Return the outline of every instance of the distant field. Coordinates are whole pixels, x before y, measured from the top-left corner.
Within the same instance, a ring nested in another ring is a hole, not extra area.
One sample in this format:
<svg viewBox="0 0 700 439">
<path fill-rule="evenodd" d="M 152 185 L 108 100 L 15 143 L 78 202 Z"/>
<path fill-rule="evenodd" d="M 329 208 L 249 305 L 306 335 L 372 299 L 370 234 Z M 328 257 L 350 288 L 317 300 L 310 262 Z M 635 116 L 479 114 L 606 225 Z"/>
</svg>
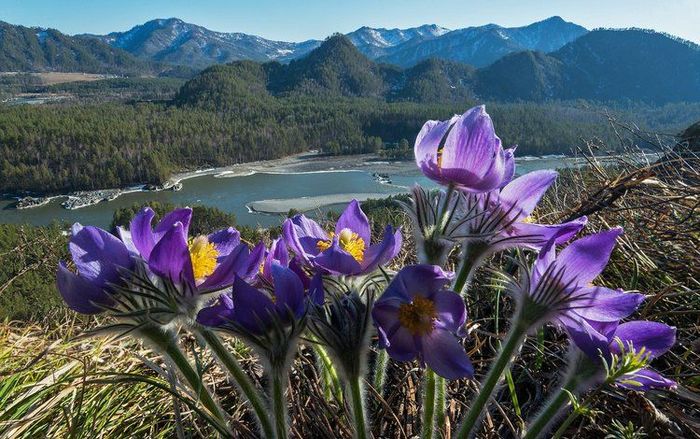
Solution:
<svg viewBox="0 0 700 439">
<path fill-rule="evenodd" d="M 40 73 L 31 73 L 30 75 L 37 78 L 41 81 L 41 85 L 52 85 L 62 83 L 86 81 L 93 81 L 118 77 L 117 75 L 103 74 L 95 74 L 75 72 L 42 72 Z M 17 72 L 0 72 L 0 75 L 15 75 L 20 74 Z"/>
</svg>

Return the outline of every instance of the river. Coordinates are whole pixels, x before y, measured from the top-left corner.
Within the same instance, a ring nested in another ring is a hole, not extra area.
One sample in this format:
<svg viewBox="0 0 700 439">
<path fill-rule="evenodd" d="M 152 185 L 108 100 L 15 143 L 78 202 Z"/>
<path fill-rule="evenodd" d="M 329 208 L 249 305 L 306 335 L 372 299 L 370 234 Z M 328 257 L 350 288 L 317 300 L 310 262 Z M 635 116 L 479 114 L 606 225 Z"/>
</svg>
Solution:
<svg viewBox="0 0 700 439">
<path fill-rule="evenodd" d="M 73 210 L 67 210 L 60 206 L 61 199 L 56 199 L 43 206 L 19 210 L 12 207 L 14 200 L 6 199 L 0 200 L 0 223 L 27 223 L 35 225 L 45 225 L 54 221 L 77 222 L 105 227 L 110 224 L 115 209 L 149 201 L 169 202 L 179 205 L 201 205 L 212 206 L 236 215 L 239 224 L 265 227 L 280 224 L 282 215 L 251 211 L 251 206 L 271 211 L 286 212 L 292 207 L 306 209 L 317 212 L 327 209 L 339 209 L 348 200 L 355 196 L 359 198 L 378 198 L 407 191 L 416 182 L 426 186 L 435 185 L 409 163 L 382 167 L 382 162 L 356 161 L 357 169 L 332 169 L 307 172 L 258 172 L 247 175 L 225 177 L 209 174 L 182 180 L 183 189 L 179 191 L 141 192 L 125 193 L 115 200 Z M 517 161 L 518 174 L 538 169 L 559 168 L 573 164 L 571 160 L 558 157 L 521 159 Z M 371 176 L 375 172 L 389 173 L 391 184 L 381 183 Z"/>
</svg>

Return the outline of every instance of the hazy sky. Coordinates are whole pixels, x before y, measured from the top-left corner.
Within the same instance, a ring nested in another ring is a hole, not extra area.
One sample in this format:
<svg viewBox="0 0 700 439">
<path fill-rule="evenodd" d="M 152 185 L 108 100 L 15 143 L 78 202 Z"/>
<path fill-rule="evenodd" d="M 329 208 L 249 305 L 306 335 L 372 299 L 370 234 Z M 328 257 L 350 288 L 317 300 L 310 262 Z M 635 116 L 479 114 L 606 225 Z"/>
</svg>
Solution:
<svg viewBox="0 0 700 439">
<path fill-rule="evenodd" d="M 0 0 L 0 20 L 29 26 L 53 27 L 69 34 L 84 33 L 104 33 L 127 30 L 136 25 L 154 18 L 175 17 L 219 31 L 236 31 L 259 35 L 266 38 L 293 41 L 322 38 L 334 32 L 348 32 L 364 25 L 375 27 L 408 27 L 429 23 L 434 23 L 451 29 L 493 23 L 508 26 L 519 26 L 557 15 L 591 29 L 597 27 L 643 27 L 662 31 L 700 43 L 700 0 L 476 0 L 419 1 L 415 0 L 309 0 L 303 1 L 261 0 Z"/>
</svg>

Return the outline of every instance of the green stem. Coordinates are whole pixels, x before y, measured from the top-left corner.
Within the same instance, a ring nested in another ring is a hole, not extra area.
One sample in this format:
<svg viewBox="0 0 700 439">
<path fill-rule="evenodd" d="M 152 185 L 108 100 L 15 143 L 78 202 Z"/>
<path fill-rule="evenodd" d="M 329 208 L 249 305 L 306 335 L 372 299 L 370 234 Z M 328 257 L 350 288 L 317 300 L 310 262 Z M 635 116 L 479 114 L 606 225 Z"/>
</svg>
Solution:
<svg viewBox="0 0 700 439">
<path fill-rule="evenodd" d="M 434 429 L 435 397 L 435 374 L 433 370 L 429 368 L 426 368 L 425 373 L 424 386 L 423 409 L 422 429 L 421 438 L 424 439 L 430 439 L 433 437 Z"/>
<path fill-rule="evenodd" d="M 568 428 L 579 415 L 579 411 L 572 411 L 569 415 L 556 431 L 552 437 L 552 439 L 557 439 L 561 438 Z"/>
<path fill-rule="evenodd" d="M 342 401 L 342 389 L 337 371 L 330 356 L 329 355 L 324 346 L 317 342 L 312 346 L 322 364 L 322 371 L 324 386 L 324 395 L 329 400 L 334 397 L 337 401 Z M 316 338 L 312 336 L 312 340 L 317 341 Z"/>
<path fill-rule="evenodd" d="M 199 329 L 198 333 L 205 341 L 221 364 L 228 372 L 230 376 L 240 389 L 246 399 L 250 402 L 254 412 L 260 424 L 264 437 L 274 437 L 274 432 L 271 421 L 268 414 L 269 410 L 263 398 L 260 393 L 255 387 L 236 359 L 224 345 L 221 340 L 214 332 L 204 329 Z"/>
<path fill-rule="evenodd" d="M 463 257 L 461 265 L 453 285 L 453 290 L 459 294 L 464 295 L 464 290 L 469 284 L 485 253 L 488 248 L 487 244 L 477 241 L 464 243 Z"/>
<path fill-rule="evenodd" d="M 446 400 L 446 380 L 442 377 L 436 375 L 435 384 L 436 393 L 435 404 L 435 425 L 438 432 L 443 436 L 445 436 L 445 422 Z"/>
<path fill-rule="evenodd" d="M 386 377 L 386 370 L 388 363 L 388 354 L 385 349 L 380 349 L 377 353 L 374 368 L 373 386 L 379 395 L 383 394 L 382 393 Z"/>
<path fill-rule="evenodd" d="M 445 197 L 443 204 L 439 213 L 440 217 L 438 222 L 438 226 L 436 230 L 440 230 L 440 233 L 444 233 L 444 231 L 447 226 L 447 218 L 449 211 L 449 204 L 453 193 L 456 187 L 452 184 L 450 184 L 447 189 Z"/>
<path fill-rule="evenodd" d="M 549 426 L 557 416 L 560 410 L 564 408 L 569 401 L 569 395 L 565 390 L 574 391 L 578 380 L 573 374 L 563 386 L 555 394 L 550 397 L 542 410 L 537 417 L 529 426 L 523 439 L 531 439 L 538 438 L 547 431 Z"/>
<path fill-rule="evenodd" d="M 286 379 L 284 368 L 277 368 L 273 367 L 271 381 L 272 408 L 274 419 L 276 436 L 276 439 L 287 439 L 288 435 L 287 414 L 287 401 L 285 397 Z"/>
<path fill-rule="evenodd" d="M 193 367 L 186 356 L 181 350 L 177 344 L 174 334 L 164 331 L 159 328 L 150 328 L 139 331 L 140 335 L 154 346 L 155 346 L 158 352 L 168 357 L 188 384 L 204 407 L 224 426 L 228 429 L 225 412 L 224 413 L 202 381 L 201 377 Z"/>
<path fill-rule="evenodd" d="M 348 385 L 349 389 L 351 410 L 354 424 L 355 437 L 358 439 L 366 439 L 368 436 L 368 427 L 362 388 L 361 377 L 357 376 L 349 379 Z"/>
<path fill-rule="evenodd" d="M 470 436 L 485 407 L 495 390 L 496 386 L 500 380 L 504 370 L 508 367 L 514 354 L 521 345 L 526 335 L 530 325 L 518 314 L 514 321 L 513 327 L 509 333 L 505 342 L 502 346 L 501 350 L 486 376 L 479 392 L 476 398 L 473 402 L 464 420 L 456 437 L 463 439 Z"/>
<path fill-rule="evenodd" d="M 580 390 L 581 384 L 589 380 L 595 375 L 597 367 L 581 354 L 569 358 L 569 369 L 564 379 L 564 382 L 557 392 L 550 396 L 544 407 L 537 416 L 530 424 L 523 439 L 534 439 L 540 437 L 550 430 L 552 424 L 558 417 L 560 413 L 567 405 L 570 400 L 570 395 L 576 395 Z M 581 409 L 585 408 L 595 395 L 601 390 L 599 386 L 594 392 L 585 399 L 582 403 L 578 404 L 557 432 L 562 434 L 580 413 Z"/>
</svg>

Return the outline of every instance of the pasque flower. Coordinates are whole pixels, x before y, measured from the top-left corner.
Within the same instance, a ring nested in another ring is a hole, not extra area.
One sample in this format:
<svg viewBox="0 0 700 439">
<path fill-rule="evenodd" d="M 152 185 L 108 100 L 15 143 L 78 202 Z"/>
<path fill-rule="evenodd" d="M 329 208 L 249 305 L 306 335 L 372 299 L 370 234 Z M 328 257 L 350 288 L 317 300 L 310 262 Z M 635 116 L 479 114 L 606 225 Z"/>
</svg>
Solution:
<svg viewBox="0 0 700 439">
<path fill-rule="evenodd" d="M 383 239 L 380 243 L 372 245 L 370 241 L 370 227 L 368 219 L 361 209 L 357 200 L 352 200 L 338 220 L 334 232 L 328 233 L 315 222 L 300 214 L 286 220 L 283 226 L 283 235 L 287 244 L 302 261 L 331 274 L 348 275 L 358 275 L 370 272 L 394 258 L 400 250 L 402 242 L 401 232 L 388 225 L 385 230 Z"/>
<path fill-rule="evenodd" d="M 555 182 L 558 172 L 549 170 L 542 170 L 528 173 L 511 181 L 501 189 L 482 194 L 466 194 L 462 205 L 458 205 L 458 212 L 453 236 L 464 239 L 470 242 L 480 243 L 491 253 L 514 247 L 522 247 L 538 250 L 555 237 L 555 243 L 566 242 L 582 229 L 587 221 L 585 216 L 567 223 L 552 225 L 535 224 L 530 220 L 530 216 L 546 191 Z"/>
<path fill-rule="evenodd" d="M 439 375 L 448 379 L 456 379 L 473 375 L 473 368 L 464 348 L 459 344 L 458 336 L 463 335 L 462 328 L 466 321 L 466 308 L 462 299 L 458 294 L 445 288 L 452 278 L 439 267 L 430 265 L 405 266 L 395 277 L 380 298 L 375 302 L 372 312 L 372 316 L 379 332 L 380 346 L 384 347 L 392 358 L 398 361 L 409 361 L 417 358 L 426 364 Z"/>
<path fill-rule="evenodd" d="M 446 121 L 431 120 L 426 122 L 417 136 L 414 149 L 417 165 L 427 177 L 443 185 L 455 185 L 464 190 L 475 193 L 486 192 L 502 187 L 514 176 L 514 164 L 513 149 L 504 150 L 500 139 L 495 133 L 491 119 L 483 105 L 472 108 L 462 115 L 454 117 Z"/>
<path fill-rule="evenodd" d="M 69 248 L 78 273 L 70 272 L 64 263 L 60 263 L 57 275 L 58 288 L 69 307 L 79 312 L 89 314 L 97 313 L 114 304 L 116 290 L 129 291 L 130 271 L 146 266 L 148 271 L 174 284 L 185 298 L 219 290 L 231 285 L 236 276 L 249 279 L 256 275 L 264 254 L 264 247 L 261 243 L 251 252 L 246 244 L 241 243 L 239 232 L 232 228 L 224 229 L 211 234 L 188 238 L 188 230 L 192 213 L 191 208 L 177 209 L 167 214 L 153 229 L 151 223 L 155 214 L 150 208 L 145 208 L 137 214 L 131 222 L 129 230 L 118 229 L 121 239 L 99 228 L 73 225 Z M 192 303 L 191 308 L 197 305 Z"/>
<path fill-rule="evenodd" d="M 630 352 L 635 353 L 641 353 L 645 360 L 650 361 L 667 352 L 676 342 L 675 328 L 662 323 L 649 321 L 630 321 L 620 324 L 598 325 L 598 332 L 604 335 L 605 339 L 593 339 L 586 337 L 574 337 L 574 342 L 578 348 L 588 356 L 594 363 L 599 364 L 604 360 L 609 363 L 613 355 L 620 356 Z M 646 366 L 636 370 L 630 371 L 616 378 L 616 383 L 623 387 L 634 390 L 648 390 L 654 388 L 669 388 L 677 385 L 674 381 L 664 377 L 652 369 Z"/>
<path fill-rule="evenodd" d="M 163 217 L 156 226 L 152 228 L 152 223 L 155 213 L 151 208 L 144 208 L 131 221 L 129 230 L 119 229 L 122 239 L 134 254 L 144 259 L 152 272 L 182 287 L 186 294 L 202 293 L 219 290 L 230 286 L 236 276 L 249 280 L 257 274 L 265 251 L 264 245 L 260 243 L 251 252 L 246 244 L 241 242 L 239 231 L 231 227 L 206 235 L 190 237 L 188 232 L 193 210 L 186 208 L 174 210 Z"/>
<path fill-rule="evenodd" d="M 644 298 L 642 294 L 630 293 L 590 285 L 592 281 L 601 273 L 607 264 L 618 237 L 623 229 L 617 228 L 578 239 L 570 244 L 557 256 L 555 252 L 556 238 L 551 239 L 540 252 L 531 273 L 521 263 L 520 282 L 511 279 L 511 289 L 515 292 L 518 306 L 512 321 L 510 330 L 495 361 L 484 379 L 481 392 L 475 398 L 456 436 L 463 439 L 471 434 L 504 371 L 527 334 L 545 322 L 550 322 L 564 328 L 573 339 L 608 340 L 598 329 L 602 327 L 607 327 L 630 315 Z"/>
<path fill-rule="evenodd" d="M 292 270 L 277 263 L 272 263 L 271 268 L 273 287 L 269 290 L 255 288 L 238 276 L 233 283 L 232 292 L 220 295 L 216 303 L 201 310 L 197 317 L 197 321 L 205 326 L 216 327 L 231 327 L 237 332 L 254 336 L 263 335 L 277 323 L 285 323 L 302 317 L 306 311 L 307 301 L 303 284 L 299 278 Z"/>
<path fill-rule="evenodd" d="M 59 263 L 57 275 L 57 287 L 67 305 L 75 311 L 85 314 L 94 314 L 103 311 L 103 307 L 112 305 L 114 301 L 111 296 L 111 286 L 121 283 L 120 269 L 131 269 L 135 263 L 123 242 L 116 237 L 102 229 L 90 226 L 84 227 L 77 223 L 72 226 L 72 233 L 68 247 L 78 271 L 77 275 L 69 270 L 63 262 Z"/>
<path fill-rule="evenodd" d="M 600 332 L 600 328 L 616 323 L 630 315 L 644 299 L 644 295 L 637 293 L 630 293 L 599 286 L 594 286 L 590 283 L 601 273 L 607 264 L 617 239 L 622 232 L 622 228 L 614 228 L 576 240 L 563 249 L 560 254 L 556 255 L 554 240 L 546 245 L 540 253 L 524 289 L 518 298 L 525 303 L 525 317 L 534 321 L 547 319 L 564 328 L 574 340 L 590 340 L 590 343 L 605 343 L 608 337 Z"/>
</svg>

